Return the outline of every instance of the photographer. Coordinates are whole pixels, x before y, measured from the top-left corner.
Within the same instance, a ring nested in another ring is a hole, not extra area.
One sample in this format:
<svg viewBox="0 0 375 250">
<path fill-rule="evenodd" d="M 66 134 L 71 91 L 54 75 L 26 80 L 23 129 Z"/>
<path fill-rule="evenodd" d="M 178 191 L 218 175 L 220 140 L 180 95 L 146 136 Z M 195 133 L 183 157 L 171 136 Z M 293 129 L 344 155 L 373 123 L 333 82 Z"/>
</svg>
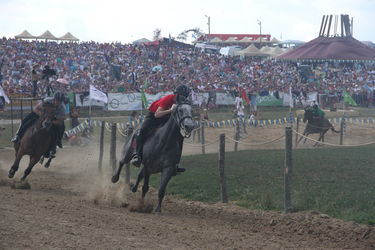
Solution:
<svg viewBox="0 0 375 250">
<path fill-rule="evenodd" d="M 42 80 L 45 80 L 47 84 L 47 96 L 51 96 L 49 95 L 54 92 L 50 84 L 49 79 L 51 77 L 55 75 L 56 75 L 56 71 L 52 69 L 47 65 L 46 65 L 43 70 L 42 73 Z"/>
</svg>

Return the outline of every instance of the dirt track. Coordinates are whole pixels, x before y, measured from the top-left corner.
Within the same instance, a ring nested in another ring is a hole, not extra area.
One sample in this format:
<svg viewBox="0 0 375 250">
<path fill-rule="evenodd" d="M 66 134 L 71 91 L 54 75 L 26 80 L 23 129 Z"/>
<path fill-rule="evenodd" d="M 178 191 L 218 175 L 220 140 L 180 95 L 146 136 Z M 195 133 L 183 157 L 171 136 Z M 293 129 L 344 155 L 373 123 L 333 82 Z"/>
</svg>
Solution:
<svg viewBox="0 0 375 250">
<path fill-rule="evenodd" d="M 178 249 L 281 249 L 285 248 L 308 249 L 346 248 L 351 249 L 375 249 L 375 227 L 337 220 L 316 212 L 309 212 L 286 214 L 279 212 L 252 211 L 230 204 L 226 205 L 222 204 L 207 205 L 202 203 L 185 201 L 172 196 L 166 196 L 163 206 L 163 213 L 160 217 L 152 213 L 144 213 L 130 212 L 129 208 L 139 204 L 139 193 L 133 195 L 124 184 L 109 184 L 109 174 L 98 175 L 96 147 L 90 148 L 67 147 L 59 151 L 49 170 L 40 165 L 36 165 L 28 180 L 31 186 L 31 190 L 10 189 L 7 173 L 13 159 L 13 152 L 0 149 L 0 249 Z M 156 204 L 157 194 L 154 190 L 148 196 L 147 204 Z M 27 158 L 25 157 L 15 177 L 17 181 L 23 173 Z M 174 178 L 184 178 L 182 175 Z M 109 161 L 105 158 L 104 163 Z"/>
</svg>

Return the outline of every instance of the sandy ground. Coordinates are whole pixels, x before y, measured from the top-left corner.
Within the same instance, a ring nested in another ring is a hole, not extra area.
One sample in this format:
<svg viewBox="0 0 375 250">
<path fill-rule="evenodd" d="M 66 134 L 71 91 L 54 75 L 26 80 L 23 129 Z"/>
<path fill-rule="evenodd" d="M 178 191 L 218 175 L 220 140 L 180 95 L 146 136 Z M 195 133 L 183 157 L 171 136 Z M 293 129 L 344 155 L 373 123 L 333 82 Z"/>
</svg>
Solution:
<svg viewBox="0 0 375 250">
<path fill-rule="evenodd" d="M 140 193 L 132 194 L 123 180 L 118 184 L 110 184 L 110 173 L 99 173 L 97 145 L 86 147 L 66 147 L 58 151 L 57 158 L 53 160 L 51 167 L 47 169 L 37 164 L 28 179 L 31 189 L 13 189 L 9 186 L 14 182 L 6 177 L 14 157 L 13 152 L 8 149 L 0 149 L 0 249 L 286 249 L 375 249 L 375 227 L 339 220 L 314 211 L 287 214 L 276 212 L 249 210 L 230 204 L 221 203 L 208 205 L 198 202 L 186 201 L 170 195 L 166 196 L 163 205 L 163 212 L 161 216 L 151 213 L 130 212 L 140 204 Z M 243 143 L 260 143 L 272 140 L 285 133 L 283 127 L 276 127 L 272 129 L 258 128 L 250 128 L 244 136 Z M 371 141 L 370 135 L 374 134 L 372 129 L 348 127 L 346 141 L 351 144 Z M 217 152 L 219 144 L 213 143 L 222 131 L 233 138 L 233 129 L 206 130 L 207 142 L 206 152 Z M 239 148 L 282 148 L 285 143 L 283 139 L 274 143 L 254 146 L 239 144 Z M 143 205 L 156 206 L 157 192 L 152 189 Z M 201 147 L 186 144 L 184 154 L 201 153 Z M 15 181 L 20 180 L 28 160 L 25 156 L 15 177 Z M 325 141 L 338 142 L 338 136 L 330 133 Z M 108 160 L 105 156 L 103 168 L 109 170 Z M 232 150 L 234 145 L 228 142 L 227 149 Z M 303 147 L 311 147 L 312 143 L 308 143 Z M 184 178 L 182 174 L 173 178 Z"/>
</svg>

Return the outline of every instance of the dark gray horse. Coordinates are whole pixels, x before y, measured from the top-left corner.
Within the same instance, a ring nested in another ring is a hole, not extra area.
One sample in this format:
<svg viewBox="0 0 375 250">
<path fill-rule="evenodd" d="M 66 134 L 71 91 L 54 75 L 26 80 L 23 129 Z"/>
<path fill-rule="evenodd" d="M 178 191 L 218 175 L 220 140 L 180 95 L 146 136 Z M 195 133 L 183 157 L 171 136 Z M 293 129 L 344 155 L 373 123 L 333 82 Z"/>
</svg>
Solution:
<svg viewBox="0 0 375 250">
<path fill-rule="evenodd" d="M 305 124 L 307 120 L 308 122 L 305 129 L 303 133 L 304 136 L 309 136 L 307 135 L 316 133 L 320 134 L 318 141 L 320 141 L 324 142 L 324 136 L 330 128 L 333 132 L 340 133 L 340 131 L 337 131 L 329 121 L 327 118 L 323 118 L 322 120 L 319 118 L 314 117 L 313 112 L 311 108 L 305 108 L 305 111 L 303 121 Z M 301 141 L 304 137 L 302 137 L 298 140 L 297 144 Z M 305 137 L 304 143 L 306 142 L 306 138 Z M 317 142 L 314 146 L 318 144 L 318 142 Z"/>
<path fill-rule="evenodd" d="M 143 146 L 143 167 L 138 176 L 136 183 L 132 189 L 132 192 L 136 192 L 140 181 L 144 178 L 144 184 L 142 188 L 142 198 L 144 198 L 149 188 L 149 175 L 161 172 L 161 182 L 158 193 L 158 204 L 155 212 L 161 213 L 161 206 L 165 193 L 166 187 L 171 177 L 176 174 L 176 167 L 179 162 L 181 157 L 184 137 L 188 137 L 194 127 L 191 112 L 191 107 L 189 103 L 185 102 L 178 104 L 176 109 L 171 114 L 167 122 L 162 127 L 157 129 L 155 133 L 148 137 Z M 123 165 L 129 163 L 135 150 L 135 135 L 138 131 L 134 131 L 129 141 L 123 147 L 122 155 L 118 170 L 112 178 L 112 182 L 115 183 L 119 180 L 119 176 Z M 180 134 L 182 130 L 184 135 Z"/>
</svg>

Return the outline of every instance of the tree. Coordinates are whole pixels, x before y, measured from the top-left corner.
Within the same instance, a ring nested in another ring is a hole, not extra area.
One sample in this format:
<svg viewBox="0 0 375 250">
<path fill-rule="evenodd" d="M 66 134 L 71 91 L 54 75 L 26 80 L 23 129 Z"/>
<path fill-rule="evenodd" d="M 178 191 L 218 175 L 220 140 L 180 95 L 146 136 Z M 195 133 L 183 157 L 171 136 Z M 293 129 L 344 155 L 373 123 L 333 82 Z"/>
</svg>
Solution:
<svg viewBox="0 0 375 250">
<path fill-rule="evenodd" d="M 161 37 L 161 30 L 162 29 L 158 28 L 154 30 L 154 34 L 153 39 L 156 40 L 160 39 Z"/>
<path fill-rule="evenodd" d="M 204 33 L 200 28 L 192 28 L 194 29 L 189 29 L 182 32 L 177 36 L 177 40 L 184 41 L 186 41 L 188 37 L 188 34 L 191 33 L 193 38 L 197 39 L 201 36 L 205 34 Z"/>
</svg>

